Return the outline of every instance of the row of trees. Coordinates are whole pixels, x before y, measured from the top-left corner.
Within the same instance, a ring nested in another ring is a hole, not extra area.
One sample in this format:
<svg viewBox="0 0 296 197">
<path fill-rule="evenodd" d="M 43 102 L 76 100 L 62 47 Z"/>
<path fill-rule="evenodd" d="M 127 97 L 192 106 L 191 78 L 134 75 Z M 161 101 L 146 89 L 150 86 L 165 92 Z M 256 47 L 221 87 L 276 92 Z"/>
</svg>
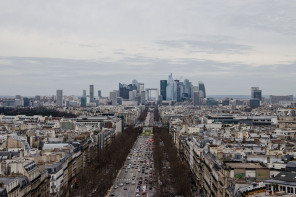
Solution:
<svg viewBox="0 0 296 197">
<path fill-rule="evenodd" d="M 155 149 L 158 147 L 160 151 L 155 150 L 154 153 L 159 155 L 155 155 L 155 159 L 158 157 L 163 160 L 161 164 L 159 164 L 155 161 L 156 165 L 155 167 L 157 172 L 165 178 L 162 182 L 162 188 L 163 192 L 169 193 L 171 192 L 170 187 L 172 187 L 176 195 L 180 195 L 187 196 L 192 196 L 191 188 L 190 169 L 186 164 L 182 162 L 178 155 L 178 153 L 171 136 L 170 135 L 167 128 L 154 128 L 155 133 L 154 134 Z"/>
<path fill-rule="evenodd" d="M 154 121 L 159 121 L 160 119 L 159 111 L 158 108 L 155 108 L 154 111 Z"/>
<path fill-rule="evenodd" d="M 124 163 L 129 152 L 137 138 L 139 133 L 141 132 L 141 128 L 129 127 L 123 132 L 115 137 L 107 148 L 103 150 L 96 148 L 93 149 L 88 152 L 87 161 L 87 165 L 77 177 L 77 185 L 74 189 L 70 189 L 70 196 L 88 196 L 91 192 L 95 196 L 105 196 L 108 190 L 112 185 L 113 181 L 116 177 L 118 172 L 124 164 Z"/>
<path fill-rule="evenodd" d="M 154 132 L 153 138 L 154 140 L 154 144 L 153 153 L 155 173 L 157 177 L 157 196 L 162 196 L 163 192 L 163 184 L 162 184 L 166 178 L 165 175 L 164 173 L 163 175 L 163 165 L 164 155 L 163 146 L 160 145 L 160 137 L 159 132 Z M 155 127 L 154 130 L 156 129 Z"/>
<path fill-rule="evenodd" d="M 43 107 L 36 107 L 14 108 L 6 108 L 2 107 L 1 109 L 0 107 L 0 114 L 16 116 L 14 115 L 25 115 L 29 116 L 38 115 L 46 116 L 59 117 L 71 118 L 75 118 L 77 117 L 76 115 L 71 113 L 63 112 L 53 109 L 51 109 Z"/>
<path fill-rule="evenodd" d="M 138 119 L 140 122 L 143 122 L 146 118 L 148 112 L 148 108 L 145 108 L 145 109 L 140 115 Z"/>
</svg>

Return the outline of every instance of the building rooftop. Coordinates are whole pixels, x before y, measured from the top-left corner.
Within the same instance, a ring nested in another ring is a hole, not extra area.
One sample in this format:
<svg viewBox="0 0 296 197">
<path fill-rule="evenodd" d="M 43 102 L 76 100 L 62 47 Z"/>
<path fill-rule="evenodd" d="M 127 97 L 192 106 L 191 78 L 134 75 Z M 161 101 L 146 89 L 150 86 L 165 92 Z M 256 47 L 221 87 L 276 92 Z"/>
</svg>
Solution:
<svg viewBox="0 0 296 197">
<path fill-rule="evenodd" d="M 234 169 L 239 169 L 237 168 L 246 169 L 256 169 L 263 168 L 260 164 L 256 163 L 225 163 L 226 166 L 231 168 Z"/>
</svg>

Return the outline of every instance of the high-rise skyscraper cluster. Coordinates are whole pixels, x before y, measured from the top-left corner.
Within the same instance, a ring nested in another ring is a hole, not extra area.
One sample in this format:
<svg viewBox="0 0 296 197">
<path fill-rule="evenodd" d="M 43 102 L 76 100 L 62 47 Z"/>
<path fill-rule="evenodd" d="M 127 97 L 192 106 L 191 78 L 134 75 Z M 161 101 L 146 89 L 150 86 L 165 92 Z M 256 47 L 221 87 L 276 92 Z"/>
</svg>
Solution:
<svg viewBox="0 0 296 197">
<path fill-rule="evenodd" d="M 85 90 L 83 90 L 83 93 L 80 99 L 80 106 L 83 107 L 87 107 L 87 106 L 91 107 L 98 106 L 99 102 L 99 98 L 101 98 L 101 90 L 98 90 L 98 97 L 95 97 L 95 90 L 94 85 L 90 84 L 92 85 L 89 85 L 89 95 L 87 95 L 87 91 Z"/>
<path fill-rule="evenodd" d="M 114 90 L 110 92 L 109 96 L 110 104 L 115 105 L 119 105 L 124 103 L 128 105 L 135 105 L 143 103 L 143 101 L 145 101 L 146 94 L 144 88 L 144 83 L 140 83 L 136 80 L 134 79 L 131 84 L 127 84 L 119 83 L 119 86 L 118 90 Z"/>
<path fill-rule="evenodd" d="M 139 104 L 156 103 L 167 102 L 171 103 L 187 101 L 194 101 L 194 95 L 197 96 L 198 94 L 198 98 L 195 98 L 195 104 L 199 105 L 203 104 L 206 97 L 205 85 L 201 82 L 199 82 L 198 86 L 193 86 L 191 82 L 187 78 L 183 81 L 178 80 L 173 78 L 172 74 L 170 74 L 167 80 L 160 80 L 160 89 L 156 88 L 148 88 L 144 89 L 144 84 L 140 83 L 136 80 L 133 80 L 131 84 L 127 84 L 119 83 L 119 89 L 111 92 L 109 97 L 113 106 L 119 104 L 118 101 L 122 101 L 123 103 L 130 104 L 135 103 Z"/>
<path fill-rule="evenodd" d="M 252 108 L 256 108 L 262 106 L 266 103 L 275 104 L 281 104 L 285 105 L 296 106 L 293 95 L 272 95 L 268 98 L 262 96 L 262 90 L 257 87 L 251 87 L 251 91 L 250 96 L 242 95 L 233 95 L 234 97 L 227 95 L 223 98 L 218 95 L 211 96 L 207 96 L 204 82 L 199 81 L 197 85 L 193 84 L 188 78 L 183 80 L 174 78 L 172 74 L 168 74 L 168 79 L 161 79 L 159 88 L 152 87 L 150 88 L 145 88 L 144 84 L 134 79 L 129 84 L 121 83 L 118 84 L 118 89 L 111 91 L 107 97 L 103 97 L 101 90 L 95 89 L 95 85 L 91 84 L 88 89 L 82 89 L 82 96 L 65 96 L 62 89 L 56 90 L 56 95 L 47 96 L 23 97 L 20 95 L 16 95 L 15 98 L 0 98 L 0 107 L 38 107 L 45 106 L 68 107 L 95 107 L 99 105 L 122 105 L 126 106 L 149 105 L 155 105 L 159 104 L 164 105 L 173 105 L 176 103 L 186 102 L 183 104 L 191 104 L 195 106 L 205 105 L 210 106 L 243 105 L 247 105 Z M 236 97 L 237 96 L 244 96 L 242 97 Z"/>
<path fill-rule="evenodd" d="M 193 100 L 194 105 L 200 105 L 203 103 L 203 99 L 206 98 L 206 94 L 205 87 L 204 83 L 200 82 L 199 82 L 198 86 L 194 86 L 188 79 L 185 79 L 183 83 L 179 80 L 177 80 L 173 79 L 172 73 L 168 76 L 168 80 L 160 80 L 160 94 L 162 98 L 162 100 L 167 101 L 173 101 L 180 102 L 188 100 Z"/>
</svg>

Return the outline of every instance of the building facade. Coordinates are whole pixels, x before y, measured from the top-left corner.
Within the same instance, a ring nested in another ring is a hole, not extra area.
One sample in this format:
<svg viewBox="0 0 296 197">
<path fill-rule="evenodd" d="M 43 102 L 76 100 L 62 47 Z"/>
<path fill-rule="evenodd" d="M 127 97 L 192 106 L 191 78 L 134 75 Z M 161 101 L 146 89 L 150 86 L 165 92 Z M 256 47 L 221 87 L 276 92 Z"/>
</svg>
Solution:
<svg viewBox="0 0 296 197">
<path fill-rule="evenodd" d="M 162 96 L 162 100 L 166 100 L 166 94 L 167 80 L 160 80 L 160 95 Z"/>
<path fill-rule="evenodd" d="M 56 94 L 57 98 L 57 106 L 62 107 L 63 105 L 63 91 L 61 90 L 57 90 Z"/>
</svg>

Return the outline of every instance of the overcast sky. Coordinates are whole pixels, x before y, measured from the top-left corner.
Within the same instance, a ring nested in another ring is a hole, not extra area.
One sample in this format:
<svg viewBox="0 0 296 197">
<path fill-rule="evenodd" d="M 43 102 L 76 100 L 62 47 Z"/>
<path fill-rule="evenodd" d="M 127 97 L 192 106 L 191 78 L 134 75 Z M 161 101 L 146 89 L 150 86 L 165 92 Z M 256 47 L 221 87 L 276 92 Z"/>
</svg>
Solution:
<svg viewBox="0 0 296 197">
<path fill-rule="evenodd" d="M 250 94 L 250 86 L 259 86 L 265 95 L 272 94 L 296 94 L 296 1 L 284 0 L 142 0 L 54 0 L 47 1 L 33 0 L 22 1 L 15 0 L 1 0 L 0 8 L 0 95 L 54 95 L 57 89 L 63 89 L 65 95 L 81 95 L 83 89 L 89 90 L 89 84 L 94 84 L 96 90 L 101 89 L 104 97 L 108 95 L 110 90 L 118 89 L 118 82 L 129 83 L 134 79 L 145 83 L 145 88 L 159 87 L 159 80 L 166 79 L 171 72 L 176 79 L 188 79 L 196 85 L 198 81 L 203 81 L 208 95 L 227 94 Z"/>
</svg>

